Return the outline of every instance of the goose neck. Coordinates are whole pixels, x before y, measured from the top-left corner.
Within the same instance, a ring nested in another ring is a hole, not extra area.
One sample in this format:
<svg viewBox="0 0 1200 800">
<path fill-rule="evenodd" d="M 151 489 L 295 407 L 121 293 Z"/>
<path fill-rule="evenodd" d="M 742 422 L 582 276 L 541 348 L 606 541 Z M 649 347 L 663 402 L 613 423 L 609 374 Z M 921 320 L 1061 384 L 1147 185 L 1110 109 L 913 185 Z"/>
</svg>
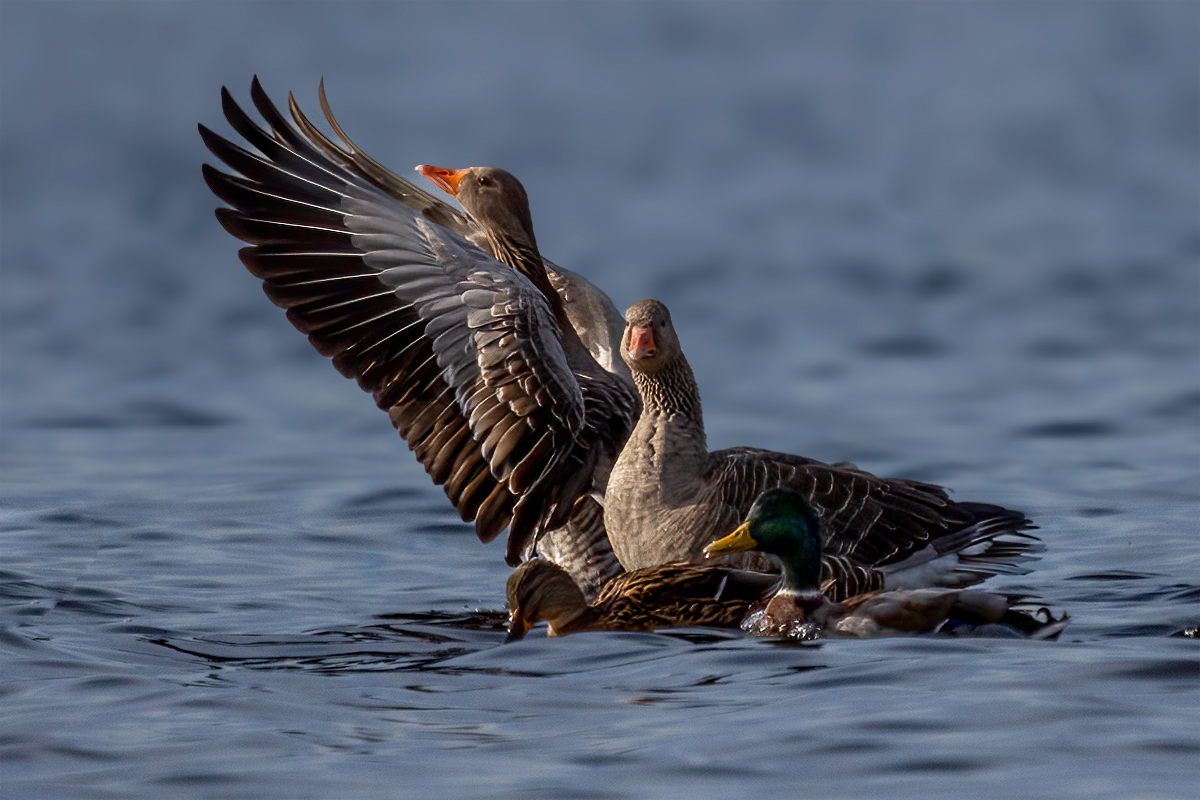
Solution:
<svg viewBox="0 0 1200 800">
<path fill-rule="evenodd" d="M 641 396 L 645 413 L 661 416 L 682 416 L 702 429 L 703 423 L 701 403 L 697 384 L 692 369 L 683 355 L 679 354 L 655 373 L 649 373 L 633 370 L 634 381 Z"/>
</svg>

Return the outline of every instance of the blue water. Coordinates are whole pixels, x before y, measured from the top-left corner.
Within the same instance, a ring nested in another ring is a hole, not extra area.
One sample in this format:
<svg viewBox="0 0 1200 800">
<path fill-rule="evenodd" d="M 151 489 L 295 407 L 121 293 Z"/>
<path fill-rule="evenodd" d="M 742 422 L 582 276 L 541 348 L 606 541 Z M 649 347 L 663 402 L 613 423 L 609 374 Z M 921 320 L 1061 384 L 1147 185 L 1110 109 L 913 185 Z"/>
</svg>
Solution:
<svg viewBox="0 0 1200 800">
<path fill-rule="evenodd" d="M 1182 632 L 1200 625 L 1200 11 L 1197 3 L 405 4 L 9 3 L 0 4 L 0 790 L 2 798 L 691 798 L 810 797 L 1183 798 L 1200 796 L 1200 651 Z M 533 637 L 504 647 L 503 545 L 476 542 L 367 396 L 335 373 L 267 301 L 213 217 L 196 122 L 225 132 L 217 92 L 224 83 L 242 100 L 255 72 L 278 101 L 291 89 L 310 111 L 321 75 L 343 126 L 371 155 L 400 172 L 420 163 L 508 167 L 528 186 L 542 251 L 602 285 L 622 307 L 649 295 L 668 303 L 702 388 L 711 446 L 759 445 L 950 485 L 958 497 L 1019 507 L 1037 520 L 1047 552 L 1031 574 L 990 585 L 1039 594 L 1073 621 L 1058 643 L 923 638 L 784 644 L 723 631 Z"/>
</svg>

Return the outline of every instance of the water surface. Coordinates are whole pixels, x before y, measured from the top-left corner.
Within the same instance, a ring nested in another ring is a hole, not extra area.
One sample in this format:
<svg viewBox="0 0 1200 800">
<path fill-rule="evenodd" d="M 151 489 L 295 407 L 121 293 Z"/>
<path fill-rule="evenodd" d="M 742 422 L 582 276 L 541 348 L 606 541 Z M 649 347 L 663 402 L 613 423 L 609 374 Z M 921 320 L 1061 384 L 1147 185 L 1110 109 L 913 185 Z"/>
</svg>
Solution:
<svg viewBox="0 0 1200 800">
<path fill-rule="evenodd" d="M 810 796 L 1192 798 L 1200 775 L 1200 661 L 1194 640 L 1174 635 L 1200 625 L 1200 15 L 1191 3 L 910 4 L 6 4 L 0 29 L 0 268 L 0 795 L 33 798 L 573 798 Z M 667 302 L 702 387 L 711 446 L 759 445 L 950 485 L 958 497 L 1021 507 L 1037 521 L 1047 550 L 1030 575 L 991 582 L 999 589 L 1034 592 L 1073 618 L 1059 642 L 931 638 L 782 643 L 719 630 L 537 637 L 503 647 L 503 545 L 477 543 L 368 398 L 328 366 L 265 299 L 212 216 L 196 122 L 221 130 L 219 86 L 244 99 L 253 73 L 279 101 L 292 89 L 309 110 L 321 75 L 345 129 L 375 157 L 398 171 L 419 163 L 506 166 L 527 184 L 544 253 L 596 280 L 622 307 L 649 295 Z"/>
</svg>

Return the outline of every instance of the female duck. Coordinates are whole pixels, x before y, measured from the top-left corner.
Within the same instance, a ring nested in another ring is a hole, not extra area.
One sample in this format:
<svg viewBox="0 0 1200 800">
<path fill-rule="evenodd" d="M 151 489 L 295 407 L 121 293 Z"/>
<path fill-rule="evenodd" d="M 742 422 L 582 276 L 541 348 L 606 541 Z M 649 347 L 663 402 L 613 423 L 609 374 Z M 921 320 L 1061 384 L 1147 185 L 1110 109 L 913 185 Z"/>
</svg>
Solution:
<svg viewBox="0 0 1200 800">
<path fill-rule="evenodd" d="M 782 579 L 778 590 L 764 609 L 749 616 L 742 626 L 755 632 L 810 638 L 820 632 L 860 637 L 947 631 L 965 626 L 999 624 L 1030 638 L 1054 638 L 1065 626 L 1067 617 L 1056 620 L 1045 609 L 1038 612 L 1044 620 L 1012 607 L 1022 598 L 986 592 L 937 589 L 873 592 L 851 597 L 839 603 L 830 601 L 819 589 L 821 562 L 821 540 L 818 521 L 809 504 L 798 493 L 782 488 L 763 493 L 754 503 L 746 521 L 729 535 L 706 546 L 705 552 L 709 557 L 751 550 L 775 555 L 782 567 Z"/>
<path fill-rule="evenodd" d="M 766 599 L 776 582 L 775 576 L 726 568 L 678 564 L 661 565 L 622 574 L 604 585 L 594 602 L 589 604 L 578 586 L 564 569 L 550 561 L 535 559 L 520 565 L 509 578 L 506 590 L 512 618 L 507 642 L 519 639 L 539 620 L 548 620 L 548 636 L 559 636 L 580 631 L 650 631 L 660 628 L 693 626 L 738 627 L 754 603 Z"/>
</svg>

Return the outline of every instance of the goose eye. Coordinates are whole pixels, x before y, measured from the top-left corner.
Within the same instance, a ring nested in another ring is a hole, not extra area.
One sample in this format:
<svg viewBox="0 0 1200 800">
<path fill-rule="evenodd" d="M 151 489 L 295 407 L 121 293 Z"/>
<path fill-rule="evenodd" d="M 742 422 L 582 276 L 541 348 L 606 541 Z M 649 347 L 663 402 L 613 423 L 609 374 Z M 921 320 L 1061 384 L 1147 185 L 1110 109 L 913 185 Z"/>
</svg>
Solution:
<svg viewBox="0 0 1200 800">
<path fill-rule="evenodd" d="M 480 176 L 478 179 L 478 184 L 482 187 L 490 187 L 494 185 L 494 182 L 491 177 L 487 176 Z"/>
</svg>

